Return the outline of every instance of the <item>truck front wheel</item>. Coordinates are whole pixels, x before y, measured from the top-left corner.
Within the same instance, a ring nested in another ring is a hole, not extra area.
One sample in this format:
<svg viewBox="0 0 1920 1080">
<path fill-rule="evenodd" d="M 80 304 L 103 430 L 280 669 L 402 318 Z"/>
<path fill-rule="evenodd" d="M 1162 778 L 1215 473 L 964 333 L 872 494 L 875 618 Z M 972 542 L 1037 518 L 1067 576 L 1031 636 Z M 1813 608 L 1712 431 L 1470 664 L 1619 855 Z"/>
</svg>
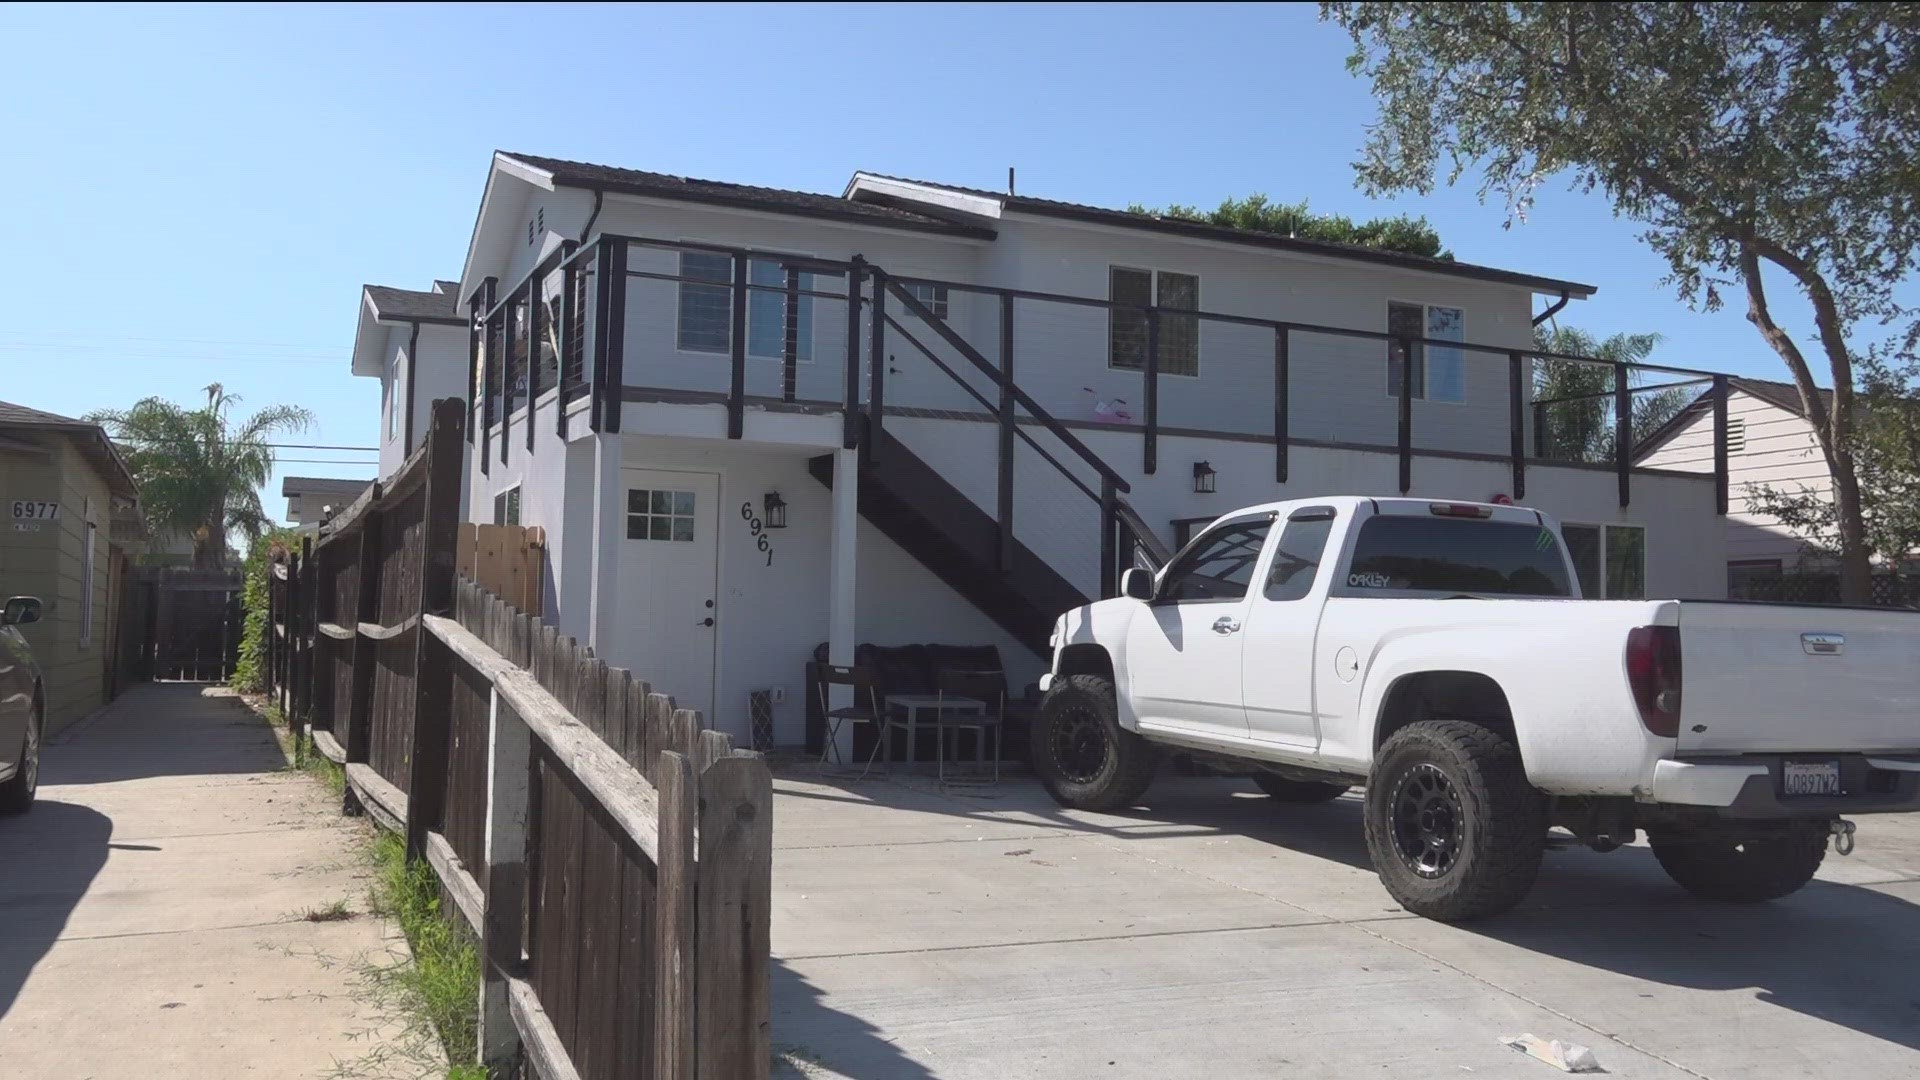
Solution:
<svg viewBox="0 0 1920 1080">
<path fill-rule="evenodd" d="M 1649 843 L 1658 862 L 1674 881 L 1695 896 L 1712 900 L 1736 902 L 1758 902 L 1782 898 L 1799 890 L 1811 880 L 1825 856 L 1829 831 L 1826 821 L 1794 824 L 1777 833 L 1748 836 L 1712 833 L 1649 833 Z"/>
<path fill-rule="evenodd" d="M 1461 921 L 1504 912 L 1520 901 L 1530 889 L 1539 869 L 1548 828 L 1546 800 L 1527 780 L 1517 746 L 1503 733 L 1469 721 L 1417 721 L 1396 731 L 1381 748 L 1366 792 L 1365 831 L 1373 865 L 1389 893 L 1409 911 L 1439 921 Z"/>
<path fill-rule="evenodd" d="M 1038 729 L 1031 740 L 1035 769 L 1049 794 L 1061 805 L 1077 809 L 1105 811 L 1132 805 L 1151 784 L 1158 758 L 1155 746 L 1119 725 L 1114 687 L 1110 681 L 1098 675 L 1082 674 L 1055 680 L 1039 706 Z"/>
</svg>

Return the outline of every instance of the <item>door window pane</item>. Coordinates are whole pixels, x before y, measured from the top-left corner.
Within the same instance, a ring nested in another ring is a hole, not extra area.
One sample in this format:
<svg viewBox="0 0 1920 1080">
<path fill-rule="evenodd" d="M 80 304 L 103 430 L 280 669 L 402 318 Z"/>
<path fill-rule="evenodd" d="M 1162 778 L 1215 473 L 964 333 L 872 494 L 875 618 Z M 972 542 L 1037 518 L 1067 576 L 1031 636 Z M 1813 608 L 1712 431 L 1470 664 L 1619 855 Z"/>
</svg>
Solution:
<svg viewBox="0 0 1920 1080">
<path fill-rule="evenodd" d="M 1534 524 L 1473 519 L 1389 515 L 1370 518 L 1361 526 L 1346 584 L 1360 590 L 1407 590 L 1449 593 L 1566 597 L 1571 591 L 1560 548 L 1551 531 Z"/>
<path fill-rule="evenodd" d="M 1163 374 L 1194 376 L 1199 375 L 1199 321 L 1196 317 L 1173 314 L 1163 310 L 1161 314 L 1159 342 L 1159 367 Z M 1192 311 L 1199 310 L 1199 277 L 1192 275 L 1160 270 L 1158 277 L 1157 303 L 1161 308 Z"/>
<path fill-rule="evenodd" d="M 1645 599 L 1645 531 L 1641 527 L 1610 525 L 1606 527 L 1606 571 L 1605 594 L 1607 599 Z"/>
<path fill-rule="evenodd" d="M 1588 600 L 1602 597 L 1601 578 L 1602 565 L 1601 550 L 1601 531 L 1597 525 L 1562 525 L 1562 535 L 1575 569 L 1582 596 Z"/>
<path fill-rule="evenodd" d="M 1409 343 L 1404 339 L 1425 337 L 1425 313 L 1422 305 L 1390 302 L 1388 313 L 1388 332 L 1392 337 L 1387 346 L 1387 393 L 1394 398 L 1400 396 L 1403 364 L 1407 358 L 1406 351 L 1411 348 L 1412 372 L 1412 397 L 1417 400 L 1425 398 L 1425 369 L 1422 346 L 1416 341 Z"/>
<path fill-rule="evenodd" d="M 1146 320 L 1145 312 L 1134 307 L 1115 307 L 1110 310 L 1110 367 L 1125 370 L 1143 370 L 1145 365 Z M 1148 271 L 1111 266 L 1109 298 L 1117 304 L 1136 305 L 1141 309 L 1153 304 L 1152 273 Z"/>
<path fill-rule="evenodd" d="M 748 355 L 758 358 L 784 359 L 788 320 L 788 299 L 784 292 L 755 289 L 748 292 Z M 812 299 L 801 295 L 794 306 L 795 356 L 800 361 L 811 361 L 812 321 Z M 786 268 L 771 260 L 752 260 L 749 265 L 749 280 L 752 285 L 784 290 L 787 282 Z M 814 287 L 812 275 L 803 273 L 798 276 L 798 288 L 806 292 Z"/>
<path fill-rule="evenodd" d="M 686 491 L 630 489 L 627 498 L 627 539 L 690 542 L 695 539 L 695 493 Z"/>
<path fill-rule="evenodd" d="M 1245 596 L 1262 546 L 1270 528 L 1270 520 L 1234 522 L 1208 533 L 1167 571 L 1158 599 L 1169 602 L 1241 599 Z"/>
<path fill-rule="evenodd" d="M 1311 590 L 1333 522 L 1332 515 L 1315 519 L 1289 521 L 1284 528 L 1276 550 L 1264 591 L 1266 599 L 1276 601 L 1290 601 L 1304 598 Z"/>
<path fill-rule="evenodd" d="M 680 273 L 677 345 L 680 350 L 725 353 L 730 349 L 731 299 L 730 295 L 731 257 L 723 253 L 683 252 L 680 256 Z"/>
</svg>

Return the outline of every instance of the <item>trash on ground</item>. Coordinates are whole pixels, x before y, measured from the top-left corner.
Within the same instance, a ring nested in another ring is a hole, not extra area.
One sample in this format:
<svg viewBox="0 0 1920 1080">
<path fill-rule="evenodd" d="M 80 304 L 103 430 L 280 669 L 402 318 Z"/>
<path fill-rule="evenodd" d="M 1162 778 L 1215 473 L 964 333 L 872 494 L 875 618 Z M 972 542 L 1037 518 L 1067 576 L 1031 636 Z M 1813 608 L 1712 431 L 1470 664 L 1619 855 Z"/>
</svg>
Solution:
<svg viewBox="0 0 1920 1080">
<path fill-rule="evenodd" d="M 1556 1040 L 1546 1040 L 1529 1033 L 1517 1036 L 1500 1038 L 1501 1042 L 1532 1057 L 1569 1073 L 1603 1072 L 1592 1050 L 1584 1045 Z"/>
</svg>

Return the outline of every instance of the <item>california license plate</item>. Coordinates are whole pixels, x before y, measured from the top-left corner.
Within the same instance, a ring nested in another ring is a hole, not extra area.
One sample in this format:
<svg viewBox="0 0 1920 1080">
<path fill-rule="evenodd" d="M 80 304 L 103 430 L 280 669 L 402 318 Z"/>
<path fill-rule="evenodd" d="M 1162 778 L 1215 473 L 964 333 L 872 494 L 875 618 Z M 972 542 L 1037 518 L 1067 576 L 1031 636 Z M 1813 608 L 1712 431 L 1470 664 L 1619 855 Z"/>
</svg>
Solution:
<svg viewBox="0 0 1920 1080">
<path fill-rule="evenodd" d="M 1842 794 L 1839 761 L 1798 762 L 1789 761 L 1783 763 L 1782 788 L 1785 796 L 1837 796 Z"/>
</svg>

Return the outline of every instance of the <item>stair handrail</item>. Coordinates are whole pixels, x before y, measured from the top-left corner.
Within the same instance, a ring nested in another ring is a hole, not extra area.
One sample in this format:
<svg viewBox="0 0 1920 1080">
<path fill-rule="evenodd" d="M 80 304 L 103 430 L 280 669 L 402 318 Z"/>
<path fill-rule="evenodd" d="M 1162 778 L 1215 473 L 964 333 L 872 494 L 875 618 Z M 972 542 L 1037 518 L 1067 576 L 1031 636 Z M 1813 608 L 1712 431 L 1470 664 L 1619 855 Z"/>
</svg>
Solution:
<svg viewBox="0 0 1920 1080">
<path fill-rule="evenodd" d="M 1130 486 L 1124 478 L 1075 436 L 1069 429 L 982 355 L 920 300 L 876 266 L 874 270 L 876 281 L 884 282 L 887 292 L 905 305 L 906 309 L 927 325 L 1003 389 L 1007 390 L 1028 413 L 1077 454 L 1120 492 L 1130 492 Z"/>
<path fill-rule="evenodd" d="M 1172 553 L 1147 523 L 1126 500 L 1115 499 L 1114 504 L 1114 514 L 1128 529 L 1138 547 L 1143 549 L 1156 571 L 1165 566 L 1172 558 Z"/>
</svg>

